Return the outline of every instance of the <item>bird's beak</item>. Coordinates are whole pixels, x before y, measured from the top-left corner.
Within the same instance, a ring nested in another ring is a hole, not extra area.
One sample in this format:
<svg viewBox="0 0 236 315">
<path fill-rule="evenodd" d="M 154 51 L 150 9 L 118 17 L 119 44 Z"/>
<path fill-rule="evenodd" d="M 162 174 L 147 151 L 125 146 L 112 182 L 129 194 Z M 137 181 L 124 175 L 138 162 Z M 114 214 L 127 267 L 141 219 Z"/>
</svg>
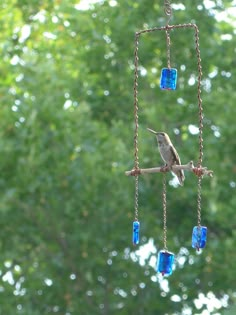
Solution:
<svg viewBox="0 0 236 315">
<path fill-rule="evenodd" d="M 157 132 L 149 128 L 147 128 L 147 130 L 156 135 L 157 133 Z"/>
</svg>

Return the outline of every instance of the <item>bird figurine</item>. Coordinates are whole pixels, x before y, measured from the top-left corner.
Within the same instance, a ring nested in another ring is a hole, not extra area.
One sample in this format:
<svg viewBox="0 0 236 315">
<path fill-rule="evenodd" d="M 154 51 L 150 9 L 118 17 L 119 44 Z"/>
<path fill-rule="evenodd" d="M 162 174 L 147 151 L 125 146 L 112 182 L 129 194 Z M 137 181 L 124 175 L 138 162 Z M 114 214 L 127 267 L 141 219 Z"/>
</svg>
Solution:
<svg viewBox="0 0 236 315">
<path fill-rule="evenodd" d="M 171 170 L 177 177 L 180 185 L 183 186 L 184 178 L 185 180 L 184 171 L 182 170 L 172 170 L 172 166 L 175 165 L 181 165 L 180 157 L 179 156 L 169 137 L 166 133 L 162 132 L 157 132 L 151 129 L 147 128 L 148 130 L 149 131 L 156 135 L 159 151 L 161 156 L 167 167 L 171 169 Z"/>
</svg>

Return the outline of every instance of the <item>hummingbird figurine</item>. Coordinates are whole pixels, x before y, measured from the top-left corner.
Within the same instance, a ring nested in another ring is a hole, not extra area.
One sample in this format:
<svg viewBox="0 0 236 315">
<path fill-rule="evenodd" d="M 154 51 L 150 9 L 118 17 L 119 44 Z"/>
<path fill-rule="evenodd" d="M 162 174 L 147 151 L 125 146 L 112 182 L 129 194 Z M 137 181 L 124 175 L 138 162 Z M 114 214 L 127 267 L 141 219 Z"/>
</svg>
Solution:
<svg viewBox="0 0 236 315">
<path fill-rule="evenodd" d="M 172 166 L 175 165 L 181 165 L 180 157 L 179 156 L 169 137 L 166 133 L 162 132 L 157 132 L 151 129 L 147 128 L 148 130 L 149 131 L 156 135 L 159 151 L 161 156 L 163 160 L 166 164 L 177 177 L 180 185 L 183 186 L 184 178 L 185 180 L 184 171 L 182 170 L 178 170 L 176 171 L 172 170 Z"/>
</svg>

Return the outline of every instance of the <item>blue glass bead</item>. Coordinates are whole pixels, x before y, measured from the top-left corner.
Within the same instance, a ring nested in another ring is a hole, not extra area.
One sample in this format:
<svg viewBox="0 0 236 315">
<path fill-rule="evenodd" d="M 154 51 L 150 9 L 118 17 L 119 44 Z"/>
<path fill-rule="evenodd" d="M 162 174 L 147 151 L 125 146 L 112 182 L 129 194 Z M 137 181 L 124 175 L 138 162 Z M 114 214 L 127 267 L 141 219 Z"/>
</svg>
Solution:
<svg viewBox="0 0 236 315">
<path fill-rule="evenodd" d="M 164 90 L 174 90 L 176 89 L 177 79 L 177 69 L 173 68 L 163 68 L 161 74 L 160 84 L 160 88 Z"/>
<path fill-rule="evenodd" d="M 203 226 L 196 226 L 193 228 L 192 239 L 192 247 L 197 249 L 198 250 L 205 247 L 207 238 L 207 227 Z"/>
<path fill-rule="evenodd" d="M 158 253 L 157 266 L 157 272 L 161 273 L 163 275 L 167 275 L 167 276 L 172 274 L 174 261 L 174 254 L 170 252 L 163 250 Z"/>
<path fill-rule="evenodd" d="M 139 221 L 134 221 L 133 224 L 133 244 L 135 245 L 139 244 L 139 239 L 140 225 Z"/>
</svg>

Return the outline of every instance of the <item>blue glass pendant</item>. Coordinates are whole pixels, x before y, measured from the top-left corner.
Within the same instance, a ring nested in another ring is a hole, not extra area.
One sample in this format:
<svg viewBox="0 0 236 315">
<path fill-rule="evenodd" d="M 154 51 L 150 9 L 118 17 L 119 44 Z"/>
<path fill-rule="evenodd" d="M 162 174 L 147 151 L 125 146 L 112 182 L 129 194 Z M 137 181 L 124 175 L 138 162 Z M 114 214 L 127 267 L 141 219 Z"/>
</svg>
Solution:
<svg viewBox="0 0 236 315">
<path fill-rule="evenodd" d="M 203 226 L 196 226 L 193 228 L 192 237 L 192 247 L 197 249 L 198 250 L 205 247 L 207 238 L 207 227 Z"/>
<path fill-rule="evenodd" d="M 167 275 L 167 276 L 172 274 L 174 261 L 174 254 L 170 252 L 163 250 L 158 253 L 157 266 L 157 272 L 161 273 L 163 275 Z"/>
<path fill-rule="evenodd" d="M 140 225 L 139 221 L 134 221 L 133 224 L 133 244 L 135 245 L 139 244 L 139 239 Z"/>
<path fill-rule="evenodd" d="M 177 78 L 177 69 L 173 68 L 163 68 L 161 74 L 160 84 L 160 88 L 164 90 L 176 90 Z"/>
</svg>

